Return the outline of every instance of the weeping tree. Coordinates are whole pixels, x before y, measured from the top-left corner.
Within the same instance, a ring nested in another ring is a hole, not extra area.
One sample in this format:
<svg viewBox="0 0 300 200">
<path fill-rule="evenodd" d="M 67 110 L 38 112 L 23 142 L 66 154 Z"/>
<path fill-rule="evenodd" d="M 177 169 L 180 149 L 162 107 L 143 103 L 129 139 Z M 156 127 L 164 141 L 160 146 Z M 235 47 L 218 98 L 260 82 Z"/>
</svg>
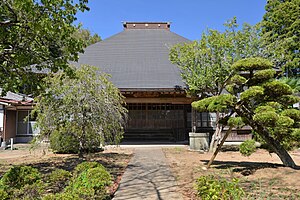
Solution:
<svg viewBox="0 0 300 200">
<path fill-rule="evenodd" d="M 77 149 L 81 156 L 83 152 L 89 152 L 91 148 L 98 147 L 107 143 L 119 143 L 122 137 L 124 120 L 125 119 L 127 110 L 123 107 L 124 99 L 117 88 L 108 80 L 108 75 L 99 71 L 95 67 L 84 65 L 75 71 L 75 77 L 71 79 L 61 71 L 45 79 L 48 89 L 42 94 L 36 98 L 36 105 L 33 114 L 37 114 L 37 125 L 41 131 L 38 139 L 42 139 L 51 136 L 51 134 L 57 134 L 75 138 L 74 145 L 78 144 Z"/>
<path fill-rule="evenodd" d="M 238 126 L 249 125 L 258 135 L 279 157 L 285 166 L 295 168 L 296 166 L 293 160 L 287 151 L 289 149 L 300 141 L 300 111 L 293 108 L 293 104 L 300 101 L 299 97 L 295 96 L 291 87 L 286 84 L 274 79 L 276 73 L 271 62 L 262 58 L 246 58 L 235 62 L 231 67 L 235 74 L 227 81 L 226 86 L 227 94 L 222 94 L 206 98 L 196 102 L 192 103 L 192 106 L 199 111 L 220 112 L 226 113 L 226 115 L 220 119 L 220 123 L 231 127 Z"/>
<path fill-rule="evenodd" d="M 261 41 L 259 36 L 260 32 L 259 26 L 252 26 L 248 24 L 244 24 L 240 30 L 237 30 L 239 26 L 238 25 L 235 18 L 234 18 L 224 25 L 226 28 L 225 32 L 220 32 L 216 30 L 208 30 L 207 33 L 203 33 L 200 41 L 195 41 L 191 43 L 175 45 L 170 51 L 170 59 L 172 63 L 177 65 L 181 71 L 181 75 L 188 87 L 188 93 L 197 98 L 202 98 L 219 95 L 224 91 L 227 80 L 231 77 L 232 73 L 231 65 L 236 61 L 242 58 L 254 56 L 262 56 L 263 52 L 262 53 Z M 218 123 L 221 113 L 216 110 L 216 129 L 210 145 L 210 151 L 213 151 L 217 146 L 220 140 L 223 127 L 220 123 Z"/>
</svg>

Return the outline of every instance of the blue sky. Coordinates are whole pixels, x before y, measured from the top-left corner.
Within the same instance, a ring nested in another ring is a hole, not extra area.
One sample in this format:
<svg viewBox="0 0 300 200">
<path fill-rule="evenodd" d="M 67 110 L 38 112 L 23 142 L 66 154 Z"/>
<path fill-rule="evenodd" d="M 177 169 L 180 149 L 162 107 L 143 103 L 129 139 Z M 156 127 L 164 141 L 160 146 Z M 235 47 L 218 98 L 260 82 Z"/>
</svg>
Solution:
<svg viewBox="0 0 300 200">
<path fill-rule="evenodd" d="M 103 40 L 123 30 L 122 21 L 167 21 L 171 22 L 171 31 L 192 40 L 200 39 L 201 33 L 207 30 L 208 28 L 220 30 L 220 31 L 224 30 L 223 24 L 228 20 L 235 16 L 236 16 L 239 24 L 242 24 L 246 22 L 253 25 L 260 22 L 265 12 L 264 8 L 266 4 L 266 0 L 89 0 L 90 12 L 79 13 L 77 16 L 79 22 L 83 23 L 84 27 L 89 29 L 92 33 L 96 33 L 100 35 Z"/>
</svg>

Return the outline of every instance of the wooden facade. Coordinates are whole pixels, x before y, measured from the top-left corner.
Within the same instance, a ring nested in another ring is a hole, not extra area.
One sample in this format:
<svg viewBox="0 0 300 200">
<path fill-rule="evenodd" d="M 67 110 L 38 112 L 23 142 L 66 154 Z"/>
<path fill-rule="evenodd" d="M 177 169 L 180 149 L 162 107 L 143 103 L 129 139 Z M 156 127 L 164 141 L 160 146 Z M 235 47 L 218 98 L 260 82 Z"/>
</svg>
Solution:
<svg viewBox="0 0 300 200">
<path fill-rule="evenodd" d="M 184 91 L 167 90 L 143 91 L 124 91 L 122 92 L 125 97 L 126 105 L 129 112 L 128 114 L 128 118 L 125 130 L 124 141 L 128 140 L 132 141 L 139 140 L 154 140 L 181 141 L 187 139 L 191 123 L 186 119 L 190 118 L 191 108 L 190 104 L 192 99 L 187 98 Z"/>
</svg>

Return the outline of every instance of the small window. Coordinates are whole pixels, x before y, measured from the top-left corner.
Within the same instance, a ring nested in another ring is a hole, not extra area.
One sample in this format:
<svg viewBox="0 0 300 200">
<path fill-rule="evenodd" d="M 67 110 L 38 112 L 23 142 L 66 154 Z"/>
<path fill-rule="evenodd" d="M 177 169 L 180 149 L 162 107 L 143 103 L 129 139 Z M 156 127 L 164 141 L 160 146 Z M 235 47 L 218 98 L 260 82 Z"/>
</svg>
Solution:
<svg viewBox="0 0 300 200">
<path fill-rule="evenodd" d="M 17 111 L 17 135 L 36 135 L 39 133 L 39 129 L 35 127 L 36 121 L 36 116 L 32 116 L 30 115 L 30 111 Z"/>
</svg>

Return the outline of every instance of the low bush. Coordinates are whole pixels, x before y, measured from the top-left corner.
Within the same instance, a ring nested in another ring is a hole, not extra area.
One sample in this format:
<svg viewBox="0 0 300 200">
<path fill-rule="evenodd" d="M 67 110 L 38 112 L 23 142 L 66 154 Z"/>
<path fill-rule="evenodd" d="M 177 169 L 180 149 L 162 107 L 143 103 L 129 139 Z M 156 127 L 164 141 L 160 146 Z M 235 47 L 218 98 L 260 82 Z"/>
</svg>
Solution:
<svg viewBox="0 0 300 200">
<path fill-rule="evenodd" d="M 89 169 L 95 168 L 98 167 L 103 168 L 105 170 L 104 166 L 97 162 L 83 162 L 79 164 L 75 167 L 75 168 L 73 173 L 76 178 L 80 173 L 81 173 L 88 170 Z"/>
<path fill-rule="evenodd" d="M 80 151 L 80 145 L 79 140 L 74 134 L 65 132 L 54 131 L 50 136 L 50 148 L 56 153 L 67 153 L 65 154 L 74 153 L 74 154 L 81 153 L 92 153 L 101 151 L 104 150 L 100 148 L 100 142 L 97 138 L 97 136 L 92 135 L 88 137 L 85 138 L 85 143 L 84 147 Z"/>
<path fill-rule="evenodd" d="M 64 193 L 52 194 L 50 194 L 43 197 L 42 200 L 71 200 L 69 199 L 76 200 L 81 200 L 83 199 L 78 196 L 78 195 L 66 192 L 62 192 Z"/>
<path fill-rule="evenodd" d="M 28 200 L 35 199 L 40 199 L 40 198 L 44 192 L 44 185 L 40 180 L 32 184 L 28 184 L 19 189 L 15 189 L 12 191 L 11 192 L 10 199 L 18 199 L 22 200 L 24 199 Z"/>
<path fill-rule="evenodd" d="M 93 168 L 88 169 L 81 172 L 76 178 L 74 175 L 74 178 L 66 188 L 65 192 L 69 193 L 75 196 L 79 196 L 81 198 L 103 199 L 105 199 L 109 198 L 108 197 L 107 186 L 111 185 L 111 177 L 109 173 L 107 172 L 103 166 L 99 164 L 100 166 Z"/>
<path fill-rule="evenodd" d="M 206 200 L 220 200 L 218 199 L 227 200 L 237 200 L 242 199 L 242 198 L 245 194 L 245 192 L 238 185 L 238 179 L 233 179 L 230 181 L 226 181 L 228 180 L 220 178 L 210 175 L 208 176 L 202 176 L 197 180 L 196 184 L 197 194 L 201 199 Z"/>
<path fill-rule="evenodd" d="M 46 178 L 48 185 L 49 188 L 50 186 L 50 190 L 55 193 L 59 192 L 63 190 L 63 188 L 65 188 L 69 181 L 72 176 L 73 175 L 69 172 L 65 170 L 61 169 L 56 169 L 48 175 L 47 174 Z"/>
<path fill-rule="evenodd" d="M 38 170 L 32 167 L 28 166 L 15 166 L 10 169 L 5 173 L 1 179 L 0 184 L 0 197 L 1 200 L 10 199 L 37 199 L 43 191 L 43 185 L 41 182 L 41 175 L 38 171 Z"/>
<path fill-rule="evenodd" d="M 40 180 L 41 180 L 41 175 L 38 171 L 38 170 L 32 167 L 28 166 L 17 166 L 13 167 L 6 172 L 1 179 L 1 183 L 2 187 L 7 188 L 14 188 L 19 189 L 25 186 L 26 185 L 31 185 L 35 183 Z"/>
<path fill-rule="evenodd" d="M 248 140 L 244 141 L 239 147 L 239 150 L 242 155 L 245 156 L 249 156 L 256 151 L 255 141 L 253 140 Z"/>
<path fill-rule="evenodd" d="M 9 195 L 5 190 L 4 188 L 0 188 L 0 200 L 8 200 L 9 199 Z"/>
<path fill-rule="evenodd" d="M 68 133 L 62 133 L 58 131 L 54 131 L 50 136 L 50 148 L 56 153 L 78 153 L 79 151 L 79 142 L 77 138 L 72 134 Z"/>
</svg>

